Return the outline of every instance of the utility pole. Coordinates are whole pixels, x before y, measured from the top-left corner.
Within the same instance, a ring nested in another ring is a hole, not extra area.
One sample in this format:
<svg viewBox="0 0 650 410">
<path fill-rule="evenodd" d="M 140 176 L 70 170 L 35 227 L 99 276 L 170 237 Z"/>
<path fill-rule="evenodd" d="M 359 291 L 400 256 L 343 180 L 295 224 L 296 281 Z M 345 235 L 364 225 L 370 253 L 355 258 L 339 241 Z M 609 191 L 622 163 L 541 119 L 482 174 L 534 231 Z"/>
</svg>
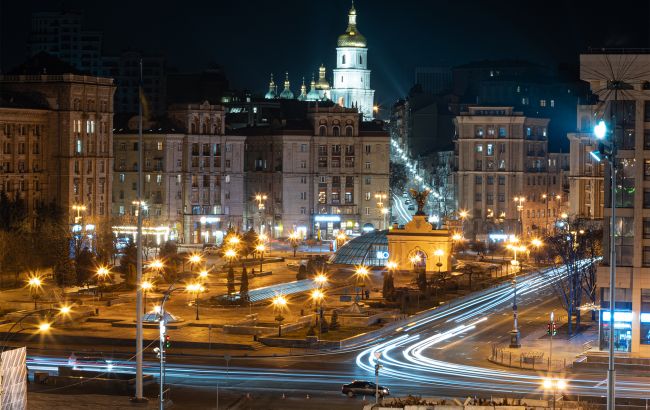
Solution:
<svg viewBox="0 0 650 410">
<path fill-rule="evenodd" d="M 143 167 L 144 163 L 143 156 L 143 100 L 144 96 L 143 92 L 142 75 L 143 70 L 141 58 L 139 63 L 140 75 L 139 122 L 138 147 L 137 202 L 137 230 L 136 247 L 137 251 L 136 268 L 136 350 L 135 354 L 136 358 L 136 388 L 134 402 L 140 402 L 147 401 L 143 396 L 143 319 L 142 315 L 143 305 L 143 291 L 141 286 L 142 280 L 142 275 L 143 257 L 142 253 L 143 197 Z"/>
</svg>

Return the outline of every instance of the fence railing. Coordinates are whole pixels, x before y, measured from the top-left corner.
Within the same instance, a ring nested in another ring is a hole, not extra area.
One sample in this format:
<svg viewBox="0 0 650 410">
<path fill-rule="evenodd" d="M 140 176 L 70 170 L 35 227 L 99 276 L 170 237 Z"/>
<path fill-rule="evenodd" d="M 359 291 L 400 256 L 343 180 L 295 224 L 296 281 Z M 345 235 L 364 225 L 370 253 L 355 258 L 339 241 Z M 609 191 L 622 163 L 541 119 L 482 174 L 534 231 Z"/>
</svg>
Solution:
<svg viewBox="0 0 650 410">
<path fill-rule="evenodd" d="M 491 362 L 510 367 L 534 370 L 557 371 L 563 371 L 567 365 L 566 358 L 562 359 L 552 359 L 546 356 L 544 352 L 535 351 L 519 352 L 514 352 L 504 347 L 496 345 L 492 345 L 491 353 L 489 359 Z"/>
</svg>

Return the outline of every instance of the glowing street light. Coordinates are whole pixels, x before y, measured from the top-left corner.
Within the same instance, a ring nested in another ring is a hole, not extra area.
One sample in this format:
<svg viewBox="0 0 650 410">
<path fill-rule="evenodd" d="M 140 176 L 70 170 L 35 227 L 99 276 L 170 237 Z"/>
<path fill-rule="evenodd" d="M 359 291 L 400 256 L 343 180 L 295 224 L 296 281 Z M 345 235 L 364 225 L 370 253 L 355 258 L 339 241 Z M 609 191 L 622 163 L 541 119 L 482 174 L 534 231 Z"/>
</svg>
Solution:
<svg viewBox="0 0 650 410">
<path fill-rule="evenodd" d="M 319 289 L 321 289 L 328 280 L 327 276 L 325 274 L 321 273 L 320 273 L 314 277 L 314 282 L 315 282 L 319 285 Z"/>
<path fill-rule="evenodd" d="M 273 308 L 277 313 L 275 319 L 278 323 L 278 337 L 281 337 L 282 333 L 282 322 L 285 318 L 282 316 L 282 312 L 287 306 L 287 299 L 282 295 L 276 295 L 272 300 L 272 304 Z"/>
<path fill-rule="evenodd" d="M 208 271 L 204 269 L 205 270 L 201 270 L 198 275 L 200 279 L 205 280 L 207 279 L 209 275 Z"/>
<path fill-rule="evenodd" d="M 38 331 L 42 333 L 48 332 L 51 328 L 51 324 L 47 322 L 43 322 L 38 325 Z"/>
<path fill-rule="evenodd" d="M 288 238 L 293 249 L 293 256 L 296 257 L 296 252 L 299 245 L 300 236 L 298 232 L 294 231 L 292 232 L 291 232 Z"/>
<path fill-rule="evenodd" d="M 228 260 L 230 266 L 232 266 L 232 262 L 237 256 L 237 252 L 233 249 L 227 249 L 224 253 L 224 255 Z"/>
<path fill-rule="evenodd" d="M 357 300 L 359 300 L 359 292 L 361 292 L 361 300 L 363 297 L 363 289 L 365 286 L 365 281 L 368 276 L 369 273 L 367 267 L 363 266 L 358 266 L 355 271 L 355 275 L 357 284 Z"/>
<path fill-rule="evenodd" d="M 514 252 L 514 257 L 511 263 L 513 266 L 513 277 L 512 281 L 513 287 L 513 328 L 510 332 L 511 339 L 510 344 L 510 348 L 517 348 L 521 347 L 520 340 L 520 332 L 518 326 L 518 315 L 516 299 L 517 295 L 517 279 L 516 274 L 519 263 L 517 260 L 517 252 L 524 252 L 528 249 L 524 246 L 519 244 L 519 239 L 515 237 L 506 247 Z"/>
<path fill-rule="evenodd" d="M 608 132 L 607 126 L 604 120 L 600 120 L 594 127 L 594 134 L 596 138 L 600 140 L 604 139 L 607 135 L 607 130 Z"/>
<path fill-rule="evenodd" d="M 147 292 L 151 290 L 153 288 L 153 284 L 149 281 L 143 281 L 140 285 L 140 287 L 143 291 L 144 298 L 143 313 L 146 313 L 147 299 Z"/>
<path fill-rule="evenodd" d="M 203 259 L 201 255 L 197 253 L 193 253 L 188 259 L 190 263 L 195 265 L 196 264 L 201 263 Z"/>
<path fill-rule="evenodd" d="M 188 285 L 187 285 L 186 289 L 195 295 L 196 318 L 196 320 L 199 320 L 199 297 L 200 293 L 205 291 L 205 290 L 204 286 L 199 283 L 193 283 Z"/>
<path fill-rule="evenodd" d="M 555 410 L 556 394 L 559 391 L 563 391 L 567 388 L 567 384 L 566 380 L 559 378 L 556 379 L 552 378 L 544 378 L 542 381 L 542 388 L 546 391 L 552 391 L 552 409 Z"/>
<path fill-rule="evenodd" d="M 100 298 L 103 298 L 103 293 L 105 285 L 105 283 L 108 279 L 110 276 L 110 270 L 107 268 L 102 266 L 98 268 L 96 273 L 100 292 Z"/>
<path fill-rule="evenodd" d="M 386 264 L 386 266 L 389 271 L 393 271 L 397 269 L 398 265 L 396 262 L 392 261 L 388 261 Z"/>
<path fill-rule="evenodd" d="M 520 227 L 520 235 L 522 236 L 524 235 L 523 222 L 523 211 L 524 207 L 523 204 L 526 200 L 525 196 L 516 196 L 515 198 L 514 196 L 514 201 L 518 203 L 517 207 L 516 208 L 518 212 L 518 220 Z"/>
<path fill-rule="evenodd" d="M 263 266 L 264 252 L 266 249 L 265 245 L 261 243 L 255 247 L 255 250 L 259 253 L 260 259 L 260 273 L 263 272 Z"/>
<path fill-rule="evenodd" d="M 149 263 L 148 267 L 152 269 L 159 270 L 163 269 L 164 268 L 164 264 L 160 259 L 156 259 Z"/>
<path fill-rule="evenodd" d="M 72 309 L 71 308 L 71 307 L 67 305 L 64 305 L 59 308 L 59 314 L 66 315 L 70 314 Z"/>
<path fill-rule="evenodd" d="M 34 308 L 36 311 L 37 307 L 37 300 L 42 287 L 42 281 L 40 277 L 34 276 L 30 278 L 29 279 L 27 283 L 29 287 L 31 297 L 33 298 L 34 302 Z"/>
<path fill-rule="evenodd" d="M 323 310 L 322 306 L 325 296 L 324 292 L 320 289 L 316 289 L 311 292 L 311 298 L 316 305 L 318 314 L 317 319 L 318 334 L 319 340 L 322 334 L 323 318 Z"/>
</svg>

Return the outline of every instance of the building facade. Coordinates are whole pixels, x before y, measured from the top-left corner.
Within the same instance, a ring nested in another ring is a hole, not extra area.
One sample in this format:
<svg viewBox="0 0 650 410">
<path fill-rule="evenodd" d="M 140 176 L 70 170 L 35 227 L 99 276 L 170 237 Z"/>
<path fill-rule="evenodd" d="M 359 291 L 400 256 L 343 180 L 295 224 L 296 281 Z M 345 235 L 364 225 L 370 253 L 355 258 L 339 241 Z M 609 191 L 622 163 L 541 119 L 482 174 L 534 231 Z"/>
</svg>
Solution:
<svg viewBox="0 0 650 410">
<path fill-rule="evenodd" d="M 594 140 L 592 130 L 595 123 L 593 119 L 593 113 L 596 107 L 589 105 L 579 105 L 578 110 L 578 116 L 577 131 L 566 135 L 570 143 L 570 156 L 569 193 L 570 197 L 568 213 L 572 216 L 594 220 L 602 220 L 604 205 L 604 170 L 605 164 L 596 160 L 590 153 L 598 149 L 597 144 Z"/>
<path fill-rule="evenodd" d="M 81 216 L 86 224 L 108 223 L 110 211 L 113 159 L 113 96 L 115 89 L 112 79 L 68 74 L 52 74 L 44 75 L 32 74 L 28 75 L 0 75 L 0 85 L 4 92 L 20 93 L 37 96 L 46 104 L 36 112 L 9 110 L 4 114 L 15 116 L 15 122 L 7 120 L 3 129 L 5 139 L 3 156 L 15 156 L 9 162 L 3 157 L 3 162 L 7 162 L 9 173 L 20 173 L 26 184 L 47 189 L 40 196 L 41 200 L 54 202 L 70 215 L 71 224 L 78 216 L 72 213 L 72 205 L 83 206 L 84 210 Z M 31 173 L 40 175 L 37 182 L 34 175 L 29 179 Z"/>
<path fill-rule="evenodd" d="M 389 138 L 379 122 L 363 123 L 357 109 L 347 109 L 336 105 L 329 107 L 310 107 L 303 121 L 276 122 L 276 126 L 242 128 L 237 133 L 246 136 L 246 198 L 250 201 L 246 212 L 247 226 L 272 232 L 275 237 L 286 236 L 292 232 L 298 232 L 304 237 L 326 239 L 331 239 L 341 232 L 351 235 L 362 233 L 364 229 L 385 228 L 387 223 L 385 218 L 377 204 L 376 193 L 388 193 L 389 169 Z M 254 200 L 258 195 L 265 198 L 262 203 Z"/>
<path fill-rule="evenodd" d="M 144 176 L 143 197 L 146 204 L 145 217 L 146 233 L 152 235 L 158 243 L 168 239 L 176 239 L 185 244 L 220 243 L 227 227 L 241 228 L 245 198 L 243 169 L 244 151 L 244 137 L 225 135 L 225 112 L 222 106 L 212 105 L 206 101 L 201 104 L 174 105 L 170 107 L 168 121 L 164 124 L 150 124 L 143 134 L 144 162 L 143 170 Z M 128 235 L 133 232 L 137 206 L 138 142 L 137 119 L 130 124 L 130 129 L 115 133 L 114 143 L 116 180 L 113 189 L 113 213 L 121 221 L 115 231 Z"/>
<path fill-rule="evenodd" d="M 630 352 L 634 355 L 650 356 L 650 184 L 650 115 L 650 76 L 646 70 L 650 60 L 650 54 L 614 54 L 585 54 L 580 56 L 581 78 L 589 83 L 592 91 L 598 95 L 600 101 L 595 105 L 591 117 L 595 120 L 603 119 L 610 129 L 616 129 L 615 141 L 617 146 L 616 217 L 614 230 L 616 251 L 616 267 L 614 329 L 614 350 L 622 352 Z M 609 274 L 611 261 L 609 255 L 611 203 L 609 166 L 605 166 L 604 185 L 604 260 L 597 272 L 597 283 L 600 300 L 600 348 L 607 351 L 610 332 L 609 321 Z M 621 87 L 614 91 L 612 79 L 599 73 L 610 73 Z M 586 149 L 587 143 L 578 146 Z M 583 155 L 581 149 L 576 156 Z"/>
<path fill-rule="evenodd" d="M 455 118 L 457 132 L 455 141 L 456 169 L 454 178 L 459 210 L 469 211 L 469 220 L 464 223 L 467 234 L 478 239 L 499 238 L 509 234 L 528 235 L 535 233 L 544 225 L 548 214 L 545 207 L 542 214 L 543 195 L 547 192 L 548 177 L 547 158 L 547 135 L 548 119 L 525 117 L 522 113 L 514 111 L 512 107 L 483 107 L 475 106 Z M 526 210 L 535 216 L 525 220 Z M 514 199 L 524 197 L 520 203 Z"/>
</svg>

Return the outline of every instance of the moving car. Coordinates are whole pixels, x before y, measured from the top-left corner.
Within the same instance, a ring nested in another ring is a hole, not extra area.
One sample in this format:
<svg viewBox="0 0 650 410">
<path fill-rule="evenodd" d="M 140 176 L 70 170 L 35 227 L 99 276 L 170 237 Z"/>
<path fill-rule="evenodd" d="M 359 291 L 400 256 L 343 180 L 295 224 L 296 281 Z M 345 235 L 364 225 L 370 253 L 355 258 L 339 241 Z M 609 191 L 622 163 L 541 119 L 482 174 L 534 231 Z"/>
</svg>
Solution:
<svg viewBox="0 0 650 410">
<path fill-rule="evenodd" d="M 348 397 L 352 397 L 358 395 L 374 396 L 376 391 L 376 384 L 368 381 L 356 380 L 351 383 L 343 385 L 341 390 L 343 394 L 347 395 Z M 379 396 L 382 397 L 390 395 L 389 389 L 387 387 L 379 385 L 378 390 Z"/>
</svg>

